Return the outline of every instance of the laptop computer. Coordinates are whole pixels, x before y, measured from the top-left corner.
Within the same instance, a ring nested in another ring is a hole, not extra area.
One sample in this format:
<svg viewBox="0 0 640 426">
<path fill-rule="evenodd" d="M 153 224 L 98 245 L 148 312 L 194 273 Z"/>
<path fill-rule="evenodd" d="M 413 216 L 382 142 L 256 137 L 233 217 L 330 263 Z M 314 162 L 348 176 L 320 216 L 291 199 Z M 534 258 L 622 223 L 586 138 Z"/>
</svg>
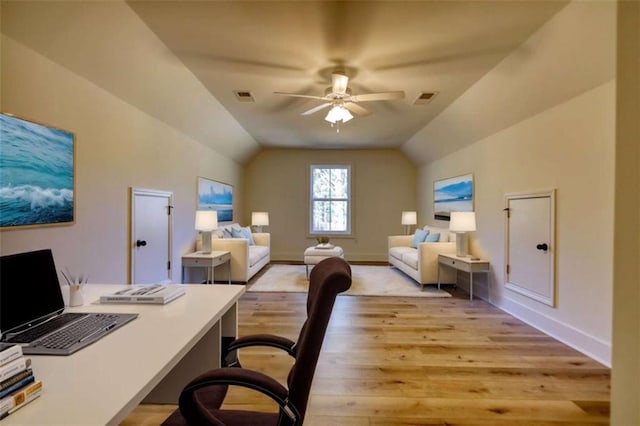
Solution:
<svg viewBox="0 0 640 426">
<path fill-rule="evenodd" d="M 64 301 L 51 249 L 8 255 L 0 257 L 0 342 L 21 344 L 24 355 L 69 355 L 91 344 L 136 318 L 138 314 L 108 313 L 64 313 Z"/>
</svg>

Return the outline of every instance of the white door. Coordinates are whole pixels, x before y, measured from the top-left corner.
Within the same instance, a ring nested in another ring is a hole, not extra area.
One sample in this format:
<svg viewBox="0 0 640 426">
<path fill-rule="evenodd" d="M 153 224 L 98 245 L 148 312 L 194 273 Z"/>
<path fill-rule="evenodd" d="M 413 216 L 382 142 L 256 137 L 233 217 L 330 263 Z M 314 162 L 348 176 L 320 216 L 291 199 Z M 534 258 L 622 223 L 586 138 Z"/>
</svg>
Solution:
<svg viewBox="0 0 640 426">
<path fill-rule="evenodd" d="M 555 241 L 554 220 L 555 191 L 539 193 L 517 194 L 507 194 L 505 198 L 507 215 L 506 246 L 506 287 L 517 292 L 554 307 L 555 299 L 555 278 L 554 265 Z"/>
<path fill-rule="evenodd" d="M 132 220 L 131 229 L 131 265 L 130 282 L 134 284 L 143 284 L 165 282 L 171 282 L 171 239 L 172 223 L 171 219 L 172 199 L 172 193 L 168 192 L 132 188 L 131 197 L 131 216 Z"/>
</svg>

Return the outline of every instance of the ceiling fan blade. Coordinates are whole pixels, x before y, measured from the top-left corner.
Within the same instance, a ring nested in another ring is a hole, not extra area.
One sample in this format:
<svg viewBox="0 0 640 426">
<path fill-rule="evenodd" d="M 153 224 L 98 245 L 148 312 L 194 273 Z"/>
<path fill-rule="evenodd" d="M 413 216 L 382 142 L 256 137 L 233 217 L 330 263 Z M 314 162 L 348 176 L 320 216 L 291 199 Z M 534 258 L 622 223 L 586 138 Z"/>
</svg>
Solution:
<svg viewBox="0 0 640 426">
<path fill-rule="evenodd" d="M 344 104 L 344 108 L 359 116 L 366 116 L 371 114 L 372 113 L 363 107 L 352 102 L 347 102 L 345 103 Z"/>
<path fill-rule="evenodd" d="M 312 108 L 308 110 L 301 113 L 301 115 L 310 115 L 316 112 L 326 108 L 332 105 L 334 103 L 330 102 L 325 103 Z"/>
<path fill-rule="evenodd" d="M 404 99 L 405 95 L 404 91 L 391 91 L 389 92 L 385 92 L 373 93 L 358 95 L 352 95 L 350 98 L 351 101 L 356 102 L 374 101 L 387 100 Z"/>
<path fill-rule="evenodd" d="M 335 94 L 345 94 L 346 92 L 349 78 L 345 75 L 338 73 L 334 72 L 332 75 L 332 92 Z"/>
<path fill-rule="evenodd" d="M 278 92 L 274 92 L 274 94 L 278 95 L 294 97 L 307 98 L 319 100 L 331 100 L 325 96 L 325 97 L 316 96 L 310 95 L 298 94 L 292 93 Z"/>
</svg>

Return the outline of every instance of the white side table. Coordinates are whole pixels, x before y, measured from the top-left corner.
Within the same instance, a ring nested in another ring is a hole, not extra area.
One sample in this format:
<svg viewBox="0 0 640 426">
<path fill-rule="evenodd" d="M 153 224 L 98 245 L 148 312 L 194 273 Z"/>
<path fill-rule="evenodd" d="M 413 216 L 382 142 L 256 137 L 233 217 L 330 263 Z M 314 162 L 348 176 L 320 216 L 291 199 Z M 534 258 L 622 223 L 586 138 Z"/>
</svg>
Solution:
<svg viewBox="0 0 640 426">
<path fill-rule="evenodd" d="M 479 272 L 487 273 L 487 280 L 490 269 L 490 265 L 489 261 L 480 259 L 473 259 L 470 257 L 461 257 L 451 254 L 439 254 L 438 259 L 438 270 L 437 279 L 438 289 L 440 289 L 440 270 L 442 265 L 444 265 L 461 271 L 468 272 L 470 276 L 470 300 L 473 300 L 473 274 Z"/>
<path fill-rule="evenodd" d="M 182 276 L 181 281 L 184 283 L 185 268 L 192 267 L 203 267 L 208 268 L 207 275 L 207 283 L 214 284 L 214 270 L 216 266 L 227 264 L 228 274 L 228 284 L 231 284 L 230 255 L 230 251 L 213 251 L 209 253 L 195 252 L 186 254 L 182 256 Z"/>
</svg>

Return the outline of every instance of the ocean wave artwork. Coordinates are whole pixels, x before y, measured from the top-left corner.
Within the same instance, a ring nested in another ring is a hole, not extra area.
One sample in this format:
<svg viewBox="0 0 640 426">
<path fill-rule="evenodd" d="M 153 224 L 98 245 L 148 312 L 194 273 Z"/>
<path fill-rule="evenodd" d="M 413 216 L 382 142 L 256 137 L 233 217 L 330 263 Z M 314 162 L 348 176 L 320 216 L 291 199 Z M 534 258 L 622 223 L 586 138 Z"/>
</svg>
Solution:
<svg viewBox="0 0 640 426">
<path fill-rule="evenodd" d="M 198 210 L 215 210 L 217 213 L 217 218 L 218 222 L 229 222 L 233 220 L 233 186 L 208 179 L 199 176 L 198 181 Z"/>
<path fill-rule="evenodd" d="M 35 123 L 8 114 L 0 114 L 0 227 L 5 228 L 34 225 L 74 223 L 74 137 L 73 133 Z"/>
<path fill-rule="evenodd" d="M 434 218 L 440 220 L 450 220 L 450 213 L 453 211 L 473 211 L 473 175 L 470 174 L 441 180 L 434 182 Z"/>
</svg>

